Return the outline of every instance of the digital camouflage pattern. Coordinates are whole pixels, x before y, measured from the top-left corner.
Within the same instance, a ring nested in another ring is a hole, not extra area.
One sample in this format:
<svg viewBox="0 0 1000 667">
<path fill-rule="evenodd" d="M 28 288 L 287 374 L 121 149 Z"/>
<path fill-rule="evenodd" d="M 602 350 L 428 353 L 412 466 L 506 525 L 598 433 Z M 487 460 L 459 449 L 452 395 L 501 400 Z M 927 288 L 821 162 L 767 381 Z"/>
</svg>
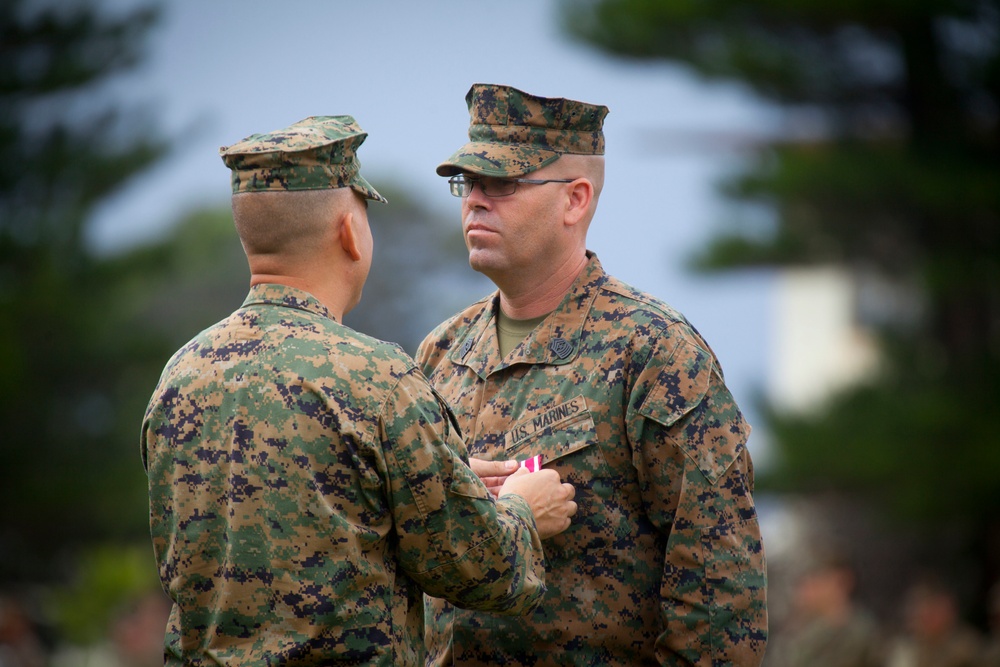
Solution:
<svg viewBox="0 0 1000 667">
<path fill-rule="evenodd" d="M 428 649 L 433 664 L 476 665 L 759 665 L 767 639 L 765 559 L 753 497 L 753 467 L 745 444 L 750 429 L 724 382 L 717 359 L 696 331 L 673 308 L 608 276 L 592 252 L 589 261 L 561 305 L 504 359 L 499 358 L 495 320 L 499 295 L 478 302 L 438 327 L 423 341 L 416 360 L 455 412 L 471 456 L 494 460 L 543 455 L 543 467 L 553 467 L 575 488 L 579 509 L 568 530 L 544 542 L 548 588 L 542 603 L 529 617 L 513 619 L 456 609 L 440 600 L 429 599 Z"/>
<path fill-rule="evenodd" d="M 233 194 L 279 190 L 286 191 L 328 189 L 350 187 L 368 199 L 386 203 L 385 199 L 361 176 L 357 150 L 367 136 L 350 115 L 310 117 L 277 131 L 252 135 L 235 144 L 219 148 L 222 159 L 230 169 Z"/>
<path fill-rule="evenodd" d="M 506 495 L 497 502 L 463 461 L 467 453 L 449 411 L 408 356 L 397 346 L 370 338 L 336 322 L 326 308 L 308 293 L 278 285 L 256 285 L 238 311 L 194 338 L 170 359 L 149 404 L 142 429 L 141 448 L 149 482 L 151 536 L 162 585 L 174 602 L 166 633 L 166 662 L 170 665 L 423 665 L 423 590 L 464 607 L 523 614 L 537 603 L 544 590 L 544 560 L 530 508 L 521 496 Z"/>
<path fill-rule="evenodd" d="M 463 171 L 493 177 L 519 177 L 553 162 L 562 154 L 604 155 L 603 121 L 609 111 L 607 107 L 561 98 L 548 98 L 532 95 L 508 86 L 488 84 L 473 84 L 466 97 L 471 119 L 469 131 L 470 141 L 436 169 L 440 176 L 452 176 Z"/>
</svg>

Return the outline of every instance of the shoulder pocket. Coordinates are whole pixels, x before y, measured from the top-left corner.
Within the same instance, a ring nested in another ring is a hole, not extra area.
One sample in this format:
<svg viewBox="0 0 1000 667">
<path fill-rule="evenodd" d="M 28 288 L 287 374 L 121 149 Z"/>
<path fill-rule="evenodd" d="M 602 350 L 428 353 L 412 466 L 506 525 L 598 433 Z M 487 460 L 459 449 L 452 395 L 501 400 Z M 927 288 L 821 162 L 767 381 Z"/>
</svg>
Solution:
<svg viewBox="0 0 1000 667">
<path fill-rule="evenodd" d="M 666 427 L 668 436 L 698 468 L 711 484 L 715 484 L 725 473 L 742 451 L 749 433 L 749 427 L 720 375 L 715 370 L 713 358 L 698 346 L 682 343 L 675 350 L 669 362 L 660 369 L 654 384 L 638 410 L 639 414 Z"/>
<path fill-rule="evenodd" d="M 639 409 L 640 414 L 665 426 L 670 426 L 701 403 L 709 388 L 712 372 L 712 359 L 705 351 L 690 344 L 681 343 L 674 350 L 669 360 L 659 371 L 653 385 Z"/>
</svg>

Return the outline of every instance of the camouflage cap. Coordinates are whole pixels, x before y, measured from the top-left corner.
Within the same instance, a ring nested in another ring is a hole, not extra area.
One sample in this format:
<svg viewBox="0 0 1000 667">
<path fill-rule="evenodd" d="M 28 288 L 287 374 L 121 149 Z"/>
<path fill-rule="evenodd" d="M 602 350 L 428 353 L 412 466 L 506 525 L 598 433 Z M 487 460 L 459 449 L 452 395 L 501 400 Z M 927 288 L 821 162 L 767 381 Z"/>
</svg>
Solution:
<svg viewBox="0 0 1000 667">
<path fill-rule="evenodd" d="M 281 130 L 263 134 L 254 134 L 235 144 L 221 147 L 219 151 L 224 162 L 232 171 L 232 193 L 332 189 L 350 187 L 368 199 L 387 202 L 361 175 L 356 152 L 367 136 L 350 115 L 309 117 Z"/>
<path fill-rule="evenodd" d="M 469 133 L 470 141 L 439 166 L 436 171 L 440 176 L 451 176 L 464 171 L 493 177 L 519 177 L 557 160 L 561 154 L 604 155 L 603 121 L 609 111 L 607 107 L 561 98 L 547 98 L 535 96 L 505 85 L 473 84 L 466 96 L 471 118 Z"/>
</svg>

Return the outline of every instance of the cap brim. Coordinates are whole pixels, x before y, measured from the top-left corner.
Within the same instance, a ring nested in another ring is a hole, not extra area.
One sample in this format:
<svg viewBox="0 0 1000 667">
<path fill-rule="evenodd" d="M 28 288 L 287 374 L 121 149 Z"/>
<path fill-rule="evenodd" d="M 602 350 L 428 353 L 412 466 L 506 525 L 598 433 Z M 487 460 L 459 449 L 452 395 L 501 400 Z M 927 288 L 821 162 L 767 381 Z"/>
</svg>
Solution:
<svg viewBox="0 0 1000 667">
<path fill-rule="evenodd" d="M 534 171 L 558 159 L 561 153 L 532 146 L 486 142 L 469 142 L 436 168 L 437 175 L 450 176 L 465 172 L 486 176 L 508 178 L 519 177 Z"/>
<path fill-rule="evenodd" d="M 378 201 L 382 203 L 387 203 L 387 200 L 375 190 L 365 178 L 357 173 L 350 183 L 350 187 L 359 193 L 367 199 Z"/>
</svg>

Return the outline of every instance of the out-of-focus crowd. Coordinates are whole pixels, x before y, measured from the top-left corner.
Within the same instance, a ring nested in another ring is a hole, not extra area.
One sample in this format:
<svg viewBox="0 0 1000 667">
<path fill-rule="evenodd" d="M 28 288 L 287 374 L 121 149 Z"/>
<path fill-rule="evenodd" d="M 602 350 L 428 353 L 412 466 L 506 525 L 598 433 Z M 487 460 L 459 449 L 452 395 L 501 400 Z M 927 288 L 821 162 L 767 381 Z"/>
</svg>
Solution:
<svg viewBox="0 0 1000 667">
<path fill-rule="evenodd" d="M 988 627 L 985 632 L 975 627 L 962 616 L 957 593 L 943 578 L 924 574 L 911 583 L 901 601 L 898 618 L 890 623 L 880 619 L 858 602 L 858 575 L 851 562 L 840 555 L 827 554 L 804 569 L 794 580 L 789 612 L 781 627 L 773 628 L 764 667 L 1000 667 L 1000 584 L 989 595 L 987 605 Z"/>
</svg>

